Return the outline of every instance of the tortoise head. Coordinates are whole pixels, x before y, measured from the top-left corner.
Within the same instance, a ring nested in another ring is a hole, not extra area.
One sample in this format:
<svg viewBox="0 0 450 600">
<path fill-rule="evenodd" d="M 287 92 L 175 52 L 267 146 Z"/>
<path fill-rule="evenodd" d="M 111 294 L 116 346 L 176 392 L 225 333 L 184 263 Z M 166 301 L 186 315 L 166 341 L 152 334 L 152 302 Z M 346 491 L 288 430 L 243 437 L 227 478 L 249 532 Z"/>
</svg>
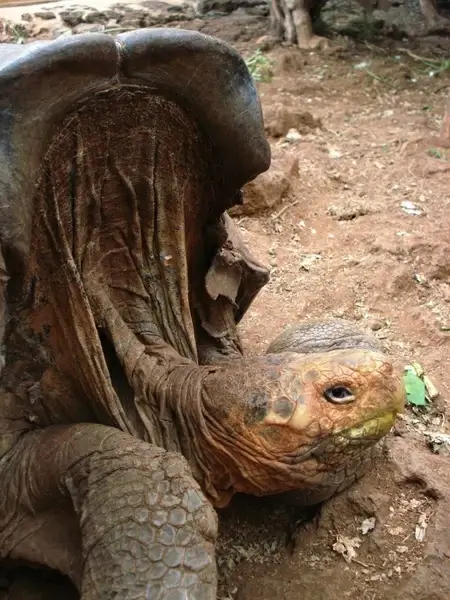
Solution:
<svg viewBox="0 0 450 600">
<path fill-rule="evenodd" d="M 209 375 L 205 383 L 208 405 L 215 415 L 208 425 L 216 453 L 231 475 L 229 484 L 237 491 L 259 495 L 266 495 L 299 490 L 305 503 L 320 501 L 354 480 L 370 448 L 388 433 L 405 402 L 405 392 L 400 375 L 389 358 L 372 349 L 352 348 L 312 354 L 281 353 L 234 361 Z"/>
</svg>

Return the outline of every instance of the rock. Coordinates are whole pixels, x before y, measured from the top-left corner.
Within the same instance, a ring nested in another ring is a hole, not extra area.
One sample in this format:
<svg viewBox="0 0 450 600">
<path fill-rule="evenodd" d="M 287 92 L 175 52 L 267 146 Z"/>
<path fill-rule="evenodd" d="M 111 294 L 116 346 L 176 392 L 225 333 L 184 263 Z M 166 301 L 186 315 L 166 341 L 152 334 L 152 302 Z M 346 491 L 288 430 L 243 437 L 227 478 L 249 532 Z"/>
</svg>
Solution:
<svg viewBox="0 0 450 600">
<path fill-rule="evenodd" d="M 61 19 L 63 23 L 71 27 L 75 27 L 83 22 L 83 11 L 79 10 L 64 10 L 59 13 Z"/>
<path fill-rule="evenodd" d="M 416 35 L 424 32 L 425 20 L 420 10 L 418 1 L 390 0 L 328 0 L 320 13 L 320 19 L 324 27 L 345 35 L 352 35 L 358 37 L 365 37 L 379 33 L 401 40 L 404 35 Z"/>
<path fill-rule="evenodd" d="M 53 30 L 51 35 L 51 39 L 56 39 L 62 35 L 70 35 L 73 33 L 71 28 L 65 27 L 67 28 L 61 27 Z"/>
<path fill-rule="evenodd" d="M 172 21 L 182 21 L 191 20 L 194 16 L 194 12 L 187 7 L 182 5 L 172 5 L 155 0 L 150 2 L 145 3 L 146 8 L 128 8 L 118 20 L 122 28 L 140 28 L 166 24 Z"/>
<path fill-rule="evenodd" d="M 334 219 L 338 221 L 350 221 L 360 217 L 381 212 L 381 206 L 376 204 L 375 205 L 368 201 L 353 199 L 345 200 L 341 203 L 337 205 L 333 204 L 328 207 L 327 213 Z"/>
<path fill-rule="evenodd" d="M 117 20 L 121 18 L 123 13 L 118 10 L 112 9 L 111 8 L 106 10 L 105 9 L 104 14 L 107 16 L 108 20 Z"/>
<path fill-rule="evenodd" d="M 35 22 L 32 27 L 29 31 L 28 36 L 30 39 L 33 38 L 50 38 L 51 36 L 50 29 L 47 27 L 41 27 Z"/>
<path fill-rule="evenodd" d="M 265 4 L 260 4 L 242 9 L 243 10 L 246 14 L 255 16 L 260 17 L 268 17 L 269 15 L 270 9 L 268 4 L 264 3 Z M 235 11 L 231 14 L 234 14 L 238 11 Z M 237 9 L 237 10 L 241 10 L 241 9 Z"/>
<path fill-rule="evenodd" d="M 83 21 L 86 23 L 105 23 L 109 20 L 107 14 L 103 12 L 96 11 L 96 10 L 86 12 L 83 16 Z"/>
<path fill-rule="evenodd" d="M 57 17 L 56 13 L 55 13 L 51 11 L 39 11 L 33 14 L 33 16 L 44 20 L 49 20 L 56 19 Z"/>
<path fill-rule="evenodd" d="M 320 14 L 321 20 L 325 26 L 335 31 L 342 32 L 357 32 L 363 29 L 362 25 L 365 21 L 370 21 L 370 15 L 365 14 L 365 10 L 361 2 L 354 0 L 328 0 Z"/>
<path fill-rule="evenodd" d="M 245 186 L 243 190 L 243 204 L 233 208 L 230 212 L 233 216 L 259 214 L 272 210 L 278 206 L 286 195 L 290 192 L 292 183 L 298 176 L 299 160 L 295 157 L 288 157 L 280 152 L 278 155 L 274 150 L 270 169 Z"/>
<path fill-rule="evenodd" d="M 166 10 L 170 13 L 181 13 L 185 12 L 185 7 L 184 9 L 183 5 L 179 4 L 180 5 L 168 5 Z"/>
<path fill-rule="evenodd" d="M 98 23 L 83 23 L 75 27 L 74 32 L 74 33 L 78 34 L 87 33 L 98 32 L 102 30 L 102 25 Z"/>
<path fill-rule="evenodd" d="M 375 319 L 371 319 L 368 323 L 369 328 L 373 331 L 378 331 L 382 329 L 383 327 L 383 323 L 379 320 Z"/>
<path fill-rule="evenodd" d="M 384 522 L 386 515 L 389 511 L 388 508 L 390 499 L 388 495 L 377 491 L 376 490 L 369 494 L 365 494 L 358 488 L 354 489 L 350 488 L 348 492 L 348 501 L 350 505 L 354 507 L 356 514 L 359 514 L 364 517 L 375 517 L 377 522 Z"/>
<path fill-rule="evenodd" d="M 289 130 L 286 135 L 286 141 L 288 141 L 294 143 L 300 141 L 302 138 L 301 134 L 299 133 L 297 129 L 289 129 Z"/>
<path fill-rule="evenodd" d="M 310 112 L 303 112 L 286 106 L 282 104 L 276 104 L 268 107 L 264 112 L 265 128 L 268 135 L 277 138 L 285 136 L 292 129 L 297 130 L 301 136 L 311 132 L 311 129 L 321 128 L 322 124 L 321 120 L 315 118 Z"/>
</svg>

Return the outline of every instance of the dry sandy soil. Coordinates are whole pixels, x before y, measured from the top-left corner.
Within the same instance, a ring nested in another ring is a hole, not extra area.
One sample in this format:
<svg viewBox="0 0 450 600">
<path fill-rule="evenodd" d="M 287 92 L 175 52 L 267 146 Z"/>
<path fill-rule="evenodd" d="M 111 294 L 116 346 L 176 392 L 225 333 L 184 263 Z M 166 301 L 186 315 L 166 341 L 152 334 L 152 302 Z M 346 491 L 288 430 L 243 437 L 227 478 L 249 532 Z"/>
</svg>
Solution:
<svg viewBox="0 0 450 600">
<path fill-rule="evenodd" d="M 419 360 L 441 394 L 428 410 L 407 410 L 389 439 L 373 472 L 312 515 L 273 501 L 240 498 L 222 514 L 219 559 L 221 578 L 220 597 L 244 600 L 326 600 L 358 597 L 362 600 L 449 600 L 450 591 L 450 462 L 445 444 L 431 448 L 426 431 L 448 432 L 447 416 L 450 399 L 450 151 L 440 147 L 434 138 L 439 130 L 450 83 L 450 69 L 431 76 L 449 60 L 449 39 L 440 38 L 404 41 L 380 40 L 377 44 L 340 40 L 344 47 L 331 52 L 311 53 L 274 45 L 264 34 L 269 24 L 263 19 L 242 14 L 210 20 L 194 20 L 187 25 L 223 37 L 248 57 L 260 46 L 266 47 L 264 64 L 272 70 L 270 81 L 258 84 L 274 156 L 272 169 L 247 190 L 245 210 L 235 217 L 255 254 L 272 268 L 271 281 L 261 293 L 242 322 L 242 332 L 248 352 L 259 352 L 289 323 L 304 318 L 338 316 L 355 319 L 373 332 L 403 365 Z M 26 599 L 25 589 L 17 583 L 4 597 Z M 41 600 L 62 597 L 62 587 L 52 593 L 35 593 Z M 9 586 L 9 575 L 2 584 Z"/>
</svg>

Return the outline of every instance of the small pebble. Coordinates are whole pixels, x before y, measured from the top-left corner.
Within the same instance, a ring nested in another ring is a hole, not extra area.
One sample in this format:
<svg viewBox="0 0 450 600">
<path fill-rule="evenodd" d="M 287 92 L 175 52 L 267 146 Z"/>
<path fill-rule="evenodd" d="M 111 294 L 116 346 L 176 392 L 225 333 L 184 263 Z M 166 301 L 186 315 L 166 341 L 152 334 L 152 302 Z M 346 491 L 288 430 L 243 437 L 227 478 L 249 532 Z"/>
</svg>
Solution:
<svg viewBox="0 0 450 600">
<path fill-rule="evenodd" d="M 368 324 L 370 329 L 373 331 L 378 331 L 383 328 L 383 324 L 381 321 L 374 319 L 372 320 L 370 320 Z"/>
<path fill-rule="evenodd" d="M 300 141 L 302 136 L 301 135 L 296 129 L 292 128 L 290 128 L 285 137 L 286 141 L 293 142 Z"/>
<path fill-rule="evenodd" d="M 58 17 L 57 16 L 54 12 L 50 11 L 40 11 L 35 13 L 34 12 L 34 16 L 41 19 L 46 20 L 50 20 L 55 19 Z"/>
</svg>

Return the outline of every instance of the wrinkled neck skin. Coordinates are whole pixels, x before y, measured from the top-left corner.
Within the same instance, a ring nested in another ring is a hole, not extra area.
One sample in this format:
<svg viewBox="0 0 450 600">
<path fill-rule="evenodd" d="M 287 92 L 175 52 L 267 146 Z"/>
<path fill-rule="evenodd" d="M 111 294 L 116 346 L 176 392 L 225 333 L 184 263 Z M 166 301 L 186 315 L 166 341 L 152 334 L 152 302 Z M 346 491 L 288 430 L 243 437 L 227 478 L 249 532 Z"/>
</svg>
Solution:
<svg viewBox="0 0 450 600">
<path fill-rule="evenodd" d="M 270 481 L 271 493 L 280 493 L 293 486 L 305 484 L 304 477 L 260 440 L 259 436 L 253 435 L 242 420 L 242 400 L 252 395 L 252 385 L 255 380 L 262 381 L 269 366 L 277 378 L 286 356 L 294 357 L 289 352 L 275 358 L 257 357 L 246 359 L 236 353 L 234 359 L 215 365 L 203 365 L 182 356 L 160 338 L 146 344 L 133 333 L 111 303 L 98 308 L 104 325 L 116 341 L 115 350 L 125 375 L 133 390 L 134 400 L 128 407 L 127 420 L 136 424 L 134 434 L 171 451 L 181 452 L 187 460 L 194 476 L 213 505 L 218 508 L 226 506 L 236 492 L 243 491 L 263 496 L 267 491 L 267 481 Z M 252 375 L 246 376 L 248 366 L 252 369 Z M 236 364 L 238 360 L 248 364 Z"/>
<path fill-rule="evenodd" d="M 209 421 L 210 399 L 204 385 L 209 375 L 222 368 L 211 365 L 200 365 L 188 358 L 183 357 L 160 338 L 153 338 L 150 344 L 141 341 L 129 328 L 112 304 L 104 304 L 103 296 L 97 298 L 103 304 L 97 306 L 105 328 L 109 333 L 118 359 L 134 394 L 133 408 L 127 416 L 130 422 L 134 422 L 141 437 L 170 451 L 181 452 L 187 460 L 195 477 L 213 504 L 217 506 L 226 505 L 234 492 L 230 489 L 220 489 L 231 485 L 232 475 L 224 467 L 216 450 L 219 445 L 212 434 Z"/>
</svg>

